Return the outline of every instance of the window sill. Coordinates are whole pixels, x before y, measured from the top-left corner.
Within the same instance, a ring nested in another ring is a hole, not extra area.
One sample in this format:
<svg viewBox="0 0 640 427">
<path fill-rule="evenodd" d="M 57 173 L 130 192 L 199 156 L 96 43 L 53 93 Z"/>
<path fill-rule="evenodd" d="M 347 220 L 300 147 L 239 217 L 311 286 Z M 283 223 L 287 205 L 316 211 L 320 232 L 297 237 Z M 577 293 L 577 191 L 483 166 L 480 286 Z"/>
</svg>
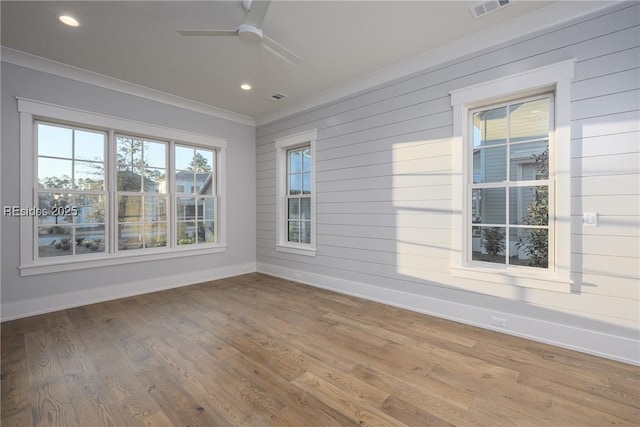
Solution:
<svg viewBox="0 0 640 427">
<path fill-rule="evenodd" d="M 292 246 L 282 245 L 276 245 L 276 251 L 290 253 L 299 255 L 310 256 L 316 256 L 316 249 L 309 247 Z"/>
<path fill-rule="evenodd" d="M 205 255 L 226 252 L 226 246 L 220 245 L 203 248 L 176 248 L 154 252 L 136 253 L 136 250 L 122 251 L 116 254 L 100 256 L 94 256 L 88 255 L 87 258 L 77 259 L 61 260 L 58 258 L 54 260 L 40 260 L 27 265 L 19 266 L 20 276 L 28 276 L 60 272 L 102 267 L 108 267 L 139 262 L 143 262 L 177 258 L 198 255 Z"/>
<path fill-rule="evenodd" d="M 451 270 L 453 276 L 463 278 L 513 286 L 545 290 L 563 293 L 571 293 L 572 280 L 561 278 L 552 273 L 546 272 L 532 272 L 515 270 L 503 268 L 491 268 L 472 264 L 462 266 L 454 266 Z"/>
</svg>

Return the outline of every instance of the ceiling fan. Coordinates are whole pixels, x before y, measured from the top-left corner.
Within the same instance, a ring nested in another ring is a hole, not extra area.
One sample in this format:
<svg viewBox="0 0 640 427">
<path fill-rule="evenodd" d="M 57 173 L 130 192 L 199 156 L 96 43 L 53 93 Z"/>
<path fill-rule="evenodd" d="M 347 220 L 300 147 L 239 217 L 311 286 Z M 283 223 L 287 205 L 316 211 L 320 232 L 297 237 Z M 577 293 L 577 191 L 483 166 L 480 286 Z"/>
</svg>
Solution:
<svg viewBox="0 0 640 427">
<path fill-rule="evenodd" d="M 241 24 L 234 30 L 178 30 L 178 33 L 184 36 L 237 36 L 243 41 L 250 44 L 259 44 L 266 49 L 289 63 L 293 65 L 302 61 L 302 59 L 264 34 L 261 27 L 270 6 L 270 0 L 262 0 L 258 1 L 248 0 L 241 0 L 242 6 L 246 13 L 246 17 L 245 22 Z"/>
</svg>

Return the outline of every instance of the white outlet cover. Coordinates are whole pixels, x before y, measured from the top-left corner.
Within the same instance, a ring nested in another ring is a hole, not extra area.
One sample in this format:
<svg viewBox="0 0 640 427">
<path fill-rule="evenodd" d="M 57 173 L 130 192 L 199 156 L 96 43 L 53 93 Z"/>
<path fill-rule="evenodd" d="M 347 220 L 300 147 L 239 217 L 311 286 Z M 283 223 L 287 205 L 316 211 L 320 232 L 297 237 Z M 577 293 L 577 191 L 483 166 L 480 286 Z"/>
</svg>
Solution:
<svg viewBox="0 0 640 427">
<path fill-rule="evenodd" d="M 594 212 L 586 212 L 584 213 L 583 214 L 583 226 L 597 227 L 598 225 L 598 214 Z"/>
</svg>

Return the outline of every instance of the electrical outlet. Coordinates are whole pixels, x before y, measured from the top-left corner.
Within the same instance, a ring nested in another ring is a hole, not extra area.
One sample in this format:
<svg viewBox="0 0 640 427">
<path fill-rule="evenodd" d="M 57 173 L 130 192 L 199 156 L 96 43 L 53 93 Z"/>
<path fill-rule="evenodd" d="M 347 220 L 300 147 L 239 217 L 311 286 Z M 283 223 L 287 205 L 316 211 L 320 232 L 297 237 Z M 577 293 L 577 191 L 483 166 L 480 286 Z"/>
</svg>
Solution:
<svg viewBox="0 0 640 427">
<path fill-rule="evenodd" d="M 301 279 L 301 275 L 298 273 L 294 273 L 294 276 L 293 274 L 294 279 L 298 279 L 299 280 Z"/>
<path fill-rule="evenodd" d="M 246 266 L 242 266 L 241 269 L 241 271 L 245 272 L 248 271 L 248 267 Z"/>
<path fill-rule="evenodd" d="M 491 319 L 491 325 L 497 326 L 500 327 L 507 328 L 507 321 L 505 318 L 495 317 L 497 316 L 492 316 Z"/>
</svg>

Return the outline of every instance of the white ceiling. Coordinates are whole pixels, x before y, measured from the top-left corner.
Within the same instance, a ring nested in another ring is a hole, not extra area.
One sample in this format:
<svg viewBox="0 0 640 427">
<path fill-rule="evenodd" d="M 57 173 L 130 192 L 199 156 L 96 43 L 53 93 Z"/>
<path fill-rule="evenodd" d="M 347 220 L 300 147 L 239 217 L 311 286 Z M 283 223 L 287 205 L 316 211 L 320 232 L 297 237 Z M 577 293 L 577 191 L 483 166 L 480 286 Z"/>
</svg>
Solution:
<svg viewBox="0 0 640 427">
<path fill-rule="evenodd" d="M 555 1 L 514 1 L 511 5 L 477 20 L 470 15 L 469 8 L 475 1 L 273 1 L 262 26 L 266 34 L 301 57 L 303 61 L 294 67 L 259 46 L 246 44 L 237 38 L 184 37 L 177 34 L 177 29 L 235 29 L 246 17 L 239 1 L 137 1 L 80 1 L 62 2 L 1 1 L 1 39 L 4 46 L 153 89 L 260 119 L 305 102 L 320 94 L 439 47 L 481 33 L 549 6 Z M 75 16 L 82 24 L 77 28 L 70 28 L 58 22 L 56 16 L 63 13 Z M 289 97 L 278 102 L 268 98 L 275 92 L 285 93 Z M 238 87 L 248 81 L 254 88 L 246 93 Z"/>
</svg>

